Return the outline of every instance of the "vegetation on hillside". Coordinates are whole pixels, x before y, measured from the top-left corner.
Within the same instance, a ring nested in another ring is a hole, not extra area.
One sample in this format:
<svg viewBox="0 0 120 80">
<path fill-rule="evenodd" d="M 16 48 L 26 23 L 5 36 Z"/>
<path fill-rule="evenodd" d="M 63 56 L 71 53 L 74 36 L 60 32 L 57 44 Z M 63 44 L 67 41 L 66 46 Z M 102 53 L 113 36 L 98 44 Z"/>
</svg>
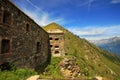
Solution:
<svg viewBox="0 0 120 80">
<path fill-rule="evenodd" d="M 51 59 L 51 63 L 46 67 L 43 73 L 44 74 L 40 74 L 40 78 L 41 78 L 45 79 L 43 78 L 54 79 L 62 79 L 63 77 L 64 76 L 60 73 L 59 69 L 60 71 L 59 66 L 60 65 L 58 65 L 63 58 L 57 57 L 52 57 Z"/>
<path fill-rule="evenodd" d="M 44 27 L 45 30 L 48 31 L 46 30 L 57 29 L 62 29 L 60 30 L 64 31 L 65 39 L 65 50 L 66 54 L 65 57 L 71 57 L 75 56 L 77 59 L 76 64 L 77 62 L 80 68 L 82 73 L 84 73 L 84 76 L 88 78 L 91 77 L 97 76 L 101 76 L 108 79 L 120 79 L 120 59 L 118 58 L 113 54 L 107 52 L 101 49 L 94 45 L 89 43 L 87 40 L 83 39 L 82 39 L 65 29 L 59 25 L 55 23 L 52 23 Z M 59 62 L 55 64 L 57 68 L 58 67 L 59 67 Z M 54 69 L 54 67 L 52 71 L 56 71 Z M 56 73 L 60 72 L 60 70 L 56 70 L 59 71 L 57 72 Z M 55 75 L 51 73 L 50 75 Z M 50 65 L 52 65 L 51 63 Z"/>
</svg>

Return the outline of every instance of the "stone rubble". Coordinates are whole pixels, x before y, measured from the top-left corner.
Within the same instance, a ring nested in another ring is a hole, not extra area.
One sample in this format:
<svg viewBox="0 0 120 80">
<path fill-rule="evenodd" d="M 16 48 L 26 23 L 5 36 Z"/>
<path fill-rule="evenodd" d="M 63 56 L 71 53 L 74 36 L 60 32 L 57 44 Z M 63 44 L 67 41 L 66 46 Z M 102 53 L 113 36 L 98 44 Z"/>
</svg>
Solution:
<svg viewBox="0 0 120 80">
<path fill-rule="evenodd" d="M 79 66 L 78 65 L 76 62 L 76 57 L 72 57 L 70 58 L 66 58 L 62 61 L 60 63 L 60 70 L 63 75 L 65 76 L 63 77 L 70 78 L 74 78 L 80 75 L 81 75 Z"/>
</svg>

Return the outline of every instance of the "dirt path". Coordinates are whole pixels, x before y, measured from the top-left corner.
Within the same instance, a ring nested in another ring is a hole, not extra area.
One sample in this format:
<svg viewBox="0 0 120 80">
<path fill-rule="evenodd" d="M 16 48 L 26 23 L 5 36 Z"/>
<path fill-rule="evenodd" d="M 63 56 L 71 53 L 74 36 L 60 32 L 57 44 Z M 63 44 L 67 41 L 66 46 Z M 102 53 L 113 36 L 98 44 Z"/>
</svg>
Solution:
<svg viewBox="0 0 120 80">
<path fill-rule="evenodd" d="M 39 79 L 39 75 L 35 75 L 33 76 L 32 76 L 25 80 L 38 80 Z"/>
</svg>

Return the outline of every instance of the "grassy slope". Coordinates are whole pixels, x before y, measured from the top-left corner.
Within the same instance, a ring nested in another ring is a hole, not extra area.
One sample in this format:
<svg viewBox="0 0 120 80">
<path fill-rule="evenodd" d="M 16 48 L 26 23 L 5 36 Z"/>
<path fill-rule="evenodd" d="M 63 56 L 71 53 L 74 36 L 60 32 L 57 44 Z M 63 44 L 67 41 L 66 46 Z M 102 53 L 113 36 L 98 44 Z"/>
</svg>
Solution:
<svg viewBox="0 0 120 80">
<path fill-rule="evenodd" d="M 109 78 L 111 79 L 117 77 L 117 78 L 120 77 L 120 60 L 116 59 L 116 57 L 112 54 L 105 51 L 99 48 L 94 45 L 89 43 L 89 42 L 84 39 L 82 39 L 65 29 L 63 28 L 59 25 L 55 23 L 52 23 L 44 27 L 44 28 L 46 31 L 52 29 L 60 29 L 64 31 L 65 39 L 65 50 L 67 54 L 66 57 L 72 56 L 76 56 L 77 58 L 77 62 L 81 69 L 81 72 L 85 74 L 87 76 L 93 76 L 97 75 Z M 117 75 L 112 74 L 110 73 L 114 73 Z"/>
</svg>

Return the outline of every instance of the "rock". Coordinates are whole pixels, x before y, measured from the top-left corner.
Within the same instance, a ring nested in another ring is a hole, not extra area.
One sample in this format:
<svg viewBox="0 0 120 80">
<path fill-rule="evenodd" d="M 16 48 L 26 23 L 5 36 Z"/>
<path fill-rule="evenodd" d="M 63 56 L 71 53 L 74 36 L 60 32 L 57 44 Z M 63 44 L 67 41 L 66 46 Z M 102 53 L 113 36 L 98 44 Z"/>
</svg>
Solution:
<svg viewBox="0 0 120 80">
<path fill-rule="evenodd" d="M 94 76 L 96 77 L 92 79 L 94 80 L 103 80 L 102 77 L 98 76 Z"/>
<path fill-rule="evenodd" d="M 35 75 L 33 76 L 32 76 L 25 80 L 38 80 L 39 79 L 39 75 Z"/>
<path fill-rule="evenodd" d="M 75 78 L 75 77 L 80 75 L 80 69 L 76 62 L 76 57 L 72 57 L 70 58 L 66 58 L 62 61 L 60 63 L 60 69 L 62 74 L 67 78 Z"/>
</svg>

